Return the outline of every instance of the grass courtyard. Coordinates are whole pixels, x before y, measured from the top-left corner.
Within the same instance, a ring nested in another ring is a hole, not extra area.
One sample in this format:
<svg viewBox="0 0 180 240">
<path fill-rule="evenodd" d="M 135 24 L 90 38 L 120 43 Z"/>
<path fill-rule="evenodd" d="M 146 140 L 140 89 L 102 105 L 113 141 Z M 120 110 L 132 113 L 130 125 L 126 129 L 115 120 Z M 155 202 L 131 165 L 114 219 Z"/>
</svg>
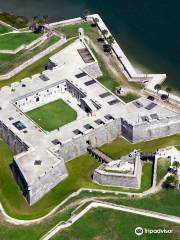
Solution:
<svg viewBox="0 0 180 240">
<path fill-rule="evenodd" d="M 76 222 L 70 227 L 57 233 L 51 240 L 59 240 L 57 239 L 66 240 L 70 240 L 74 239 L 83 240 L 116 240 L 120 239 L 127 240 L 131 239 L 133 240 L 137 239 L 150 240 L 152 239 L 157 240 L 165 240 L 165 239 L 169 240 L 173 239 L 174 240 L 178 240 L 180 236 L 179 229 L 179 225 L 161 220 L 129 213 L 107 209 L 101 208 L 97 208 L 92 210 Z M 139 226 L 143 228 L 157 229 L 160 228 L 172 229 L 174 230 L 172 234 L 145 234 L 141 236 L 136 236 L 134 232 L 135 228 Z"/>
<path fill-rule="evenodd" d="M 66 103 L 65 103 L 62 99 L 58 100 L 42 106 L 26 113 L 31 118 L 41 127 L 45 130 L 47 131 L 51 131 L 56 129 L 73 121 L 76 120 L 77 116 L 77 113 Z"/>
<path fill-rule="evenodd" d="M 24 32 L 22 33 L 11 33 L 4 35 L 0 35 L 0 50 L 13 50 L 19 47 L 24 44 L 28 44 L 40 37 L 43 34 L 38 33 L 28 32 Z"/>
</svg>

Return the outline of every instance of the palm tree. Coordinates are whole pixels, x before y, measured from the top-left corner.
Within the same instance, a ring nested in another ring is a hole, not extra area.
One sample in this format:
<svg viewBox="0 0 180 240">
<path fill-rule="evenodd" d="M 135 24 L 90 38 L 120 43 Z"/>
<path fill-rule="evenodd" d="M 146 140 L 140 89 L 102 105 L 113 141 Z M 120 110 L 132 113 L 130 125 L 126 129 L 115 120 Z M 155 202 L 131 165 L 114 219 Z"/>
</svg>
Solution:
<svg viewBox="0 0 180 240">
<path fill-rule="evenodd" d="M 93 18 L 93 20 L 96 26 L 97 26 L 99 22 L 99 18 Z"/>
<path fill-rule="evenodd" d="M 169 86 L 168 88 L 167 86 L 166 91 L 168 93 L 168 97 L 169 99 L 169 94 L 172 90 Z"/>
<path fill-rule="evenodd" d="M 113 36 L 111 35 L 109 36 L 108 36 L 107 40 L 108 44 L 112 47 L 113 43 L 114 45 L 115 40 Z"/>
<path fill-rule="evenodd" d="M 104 37 L 106 37 L 108 33 L 109 32 L 105 29 L 101 31 Z"/>
<path fill-rule="evenodd" d="M 37 28 L 37 26 L 38 16 L 34 16 L 32 19 L 32 21 L 30 25 L 30 29 L 35 32 Z"/>
<path fill-rule="evenodd" d="M 160 84 L 156 84 L 154 88 L 156 91 L 157 89 L 157 95 L 158 93 L 161 89 L 161 85 Z"/>
<path fill-rule="evenodd" d="M 35 23 L 36 25 L 38 18 L 38 16 L 35 16 L 31 19 L 33 19 L 33 23 Z"/>
<path fill-rule="evenodd" d="M 175 162 L 174 160 L 173 165 L 176 169 L 177 170 L 180 166 L 180 162 L 176 161 Z"/>
<path fill-rule="evenodd" d="M 48 22 L 48 15 L 44 15 L 43 18 L 45 24 L 49 23 Z"/>
</svg>

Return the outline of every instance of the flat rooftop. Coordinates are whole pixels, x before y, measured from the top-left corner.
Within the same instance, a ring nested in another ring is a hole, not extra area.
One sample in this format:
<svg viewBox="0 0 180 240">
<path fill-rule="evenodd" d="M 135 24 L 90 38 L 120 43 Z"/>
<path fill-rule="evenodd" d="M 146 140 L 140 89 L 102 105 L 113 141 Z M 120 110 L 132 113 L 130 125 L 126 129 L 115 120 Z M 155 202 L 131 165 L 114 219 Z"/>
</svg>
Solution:
<svg viewBox="0 0 180 240">
<path fill-rule="evenodd" d="M 156 101 L 151 101 L 145 98 L 142 97 L 138 99 L 133 101 L 126 104 L 124 113 L 123 113 L 122 117 L 125 119 L 126 119 L 133 124 L 144 123 L 142 122 L 147 122 L 151 123 L 156 122 L 161 119 L 166 118 L 172 117 L 177 115 L 177 113 L 165 107 L 158 104 L 157 103 Z"/>
</svg>

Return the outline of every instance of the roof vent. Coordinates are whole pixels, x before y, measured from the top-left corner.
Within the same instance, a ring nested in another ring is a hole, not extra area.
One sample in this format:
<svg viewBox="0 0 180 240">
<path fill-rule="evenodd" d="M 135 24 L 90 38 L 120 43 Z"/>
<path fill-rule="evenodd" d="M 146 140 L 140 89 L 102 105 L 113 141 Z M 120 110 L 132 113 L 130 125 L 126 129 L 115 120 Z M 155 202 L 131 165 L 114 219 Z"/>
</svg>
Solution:
<svg viewBox="0 0 180 240">
<path fill-rule="evenodd" d="M 42 161 L 40 160 L 35 160 L 34 163 L 34 165 L 41 165 Z"/>
</svg>

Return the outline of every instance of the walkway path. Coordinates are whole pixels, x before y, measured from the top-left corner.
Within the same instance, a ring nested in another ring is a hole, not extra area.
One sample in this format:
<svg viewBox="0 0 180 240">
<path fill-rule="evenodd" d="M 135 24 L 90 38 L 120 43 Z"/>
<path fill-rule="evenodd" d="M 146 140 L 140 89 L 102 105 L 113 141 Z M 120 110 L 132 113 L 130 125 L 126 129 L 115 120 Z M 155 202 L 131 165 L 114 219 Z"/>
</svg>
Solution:
<svg viewBox="0 0 180 240">
<path fill-rule="evenodd" d="M 114 210 L 119 211 L 127 212 L 128 213 L 137 214 L 143 216 L 159 219 L 172 222 L 175 223 L 180 224 L 180 217 L 164 214 L 152 211 L 136 208 L 120 205 L 109 203 L 107 202 L 95 201 L 91 203 L 86 207 L 79 213 L 77 215 L 73 215 L 68 221 L 64 222 L 60 222 L 46 234 L 40 239 L 43 240 L 48 240 L 58 232 L 63 229 L 70 227 L 72 225 L 81 218 L 88 212 L 92 209 L 95 208 L 100 207 Z"/>
</svg>

